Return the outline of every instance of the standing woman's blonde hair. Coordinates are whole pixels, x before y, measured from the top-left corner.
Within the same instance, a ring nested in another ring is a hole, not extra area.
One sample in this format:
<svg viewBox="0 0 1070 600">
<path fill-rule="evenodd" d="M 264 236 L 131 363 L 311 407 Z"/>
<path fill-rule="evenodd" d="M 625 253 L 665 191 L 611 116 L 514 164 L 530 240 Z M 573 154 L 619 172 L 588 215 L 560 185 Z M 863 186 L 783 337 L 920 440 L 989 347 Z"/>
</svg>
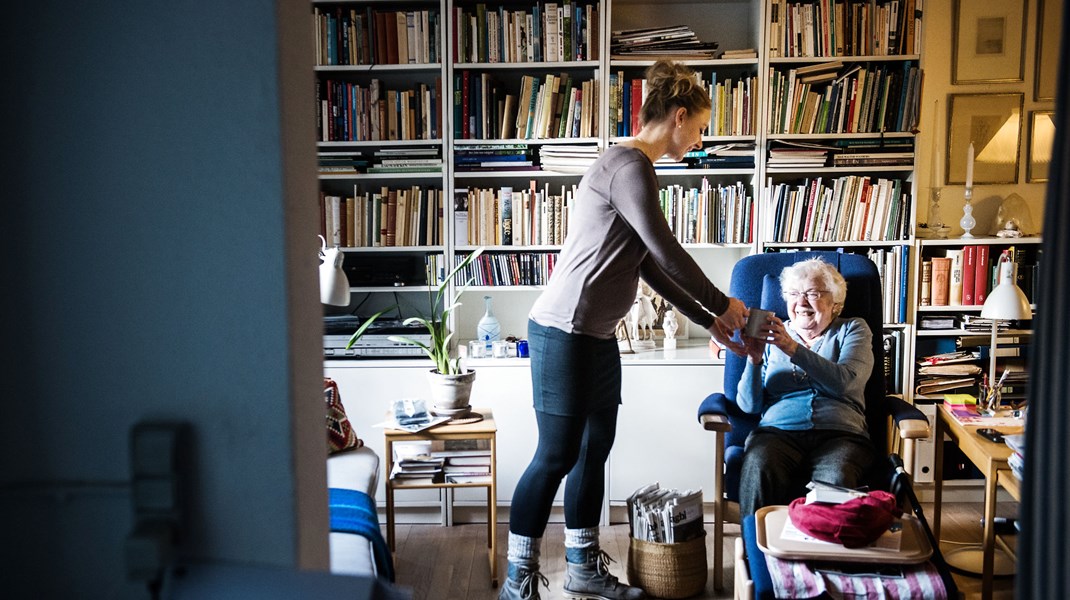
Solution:
<svg viewBox="0 0 1070 600">
<path fill-rule="evenodd" d="M 707 92 L 696 80 L 694 71 L 685 66 L 666 60 L 660 60 L 646 70 L 647 96 L 642 105 L 639 116 L 641 126 L 663 120 L 677 108 L 682 107 L 690 114 L 711 108 L 711 102 Z"/>
</svg>

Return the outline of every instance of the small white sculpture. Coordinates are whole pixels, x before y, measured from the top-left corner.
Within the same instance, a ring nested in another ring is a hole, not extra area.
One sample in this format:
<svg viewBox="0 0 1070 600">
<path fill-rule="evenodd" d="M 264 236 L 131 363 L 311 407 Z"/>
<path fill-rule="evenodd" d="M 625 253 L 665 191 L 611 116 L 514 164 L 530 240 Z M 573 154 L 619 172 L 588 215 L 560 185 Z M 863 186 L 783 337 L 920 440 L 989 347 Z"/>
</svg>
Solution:
<svg viewBox="0 0 1070 600">
<path fill-rule="evenodd" d="M 1015 193 L 1011 193 L 1000 204 L 994 224 L 990 233 L 1002 238 L 1027 236 L 1035 234 L 1038 230 L 1034 225 L 1029 207 L 1021 196 Z"/>
<path fill-rule="evenodd" d="M 663 317 L 662 327 L 665 337 L 663 343 L 664 349 L 671 350 L 676 348 L 676 334 L 679 328 L 679 324 L 677 320 L 675 312 L 671 307 L 667 307 L 666 311 Z"/>
<path fill-rule="evenodd" d="M 679 326 L 674 310 L 672 308 L 668 308 L 665 313 L 662 326 L 666 339 L 675 339 Z"/>
<path fill-rule="evenodd" d="M 646 292 L 644 283 L 640 280 L 639 287 L 636 291 L 636 302 L 631 304 L 631 309 L 628 313 L 628 324 L 631 330 L 631 339 L 638 341 L 650 341 L 653 345 L 654 335 L 654 323 L 657 319 L 658 315 L 651 298 Z"/>
</svg>

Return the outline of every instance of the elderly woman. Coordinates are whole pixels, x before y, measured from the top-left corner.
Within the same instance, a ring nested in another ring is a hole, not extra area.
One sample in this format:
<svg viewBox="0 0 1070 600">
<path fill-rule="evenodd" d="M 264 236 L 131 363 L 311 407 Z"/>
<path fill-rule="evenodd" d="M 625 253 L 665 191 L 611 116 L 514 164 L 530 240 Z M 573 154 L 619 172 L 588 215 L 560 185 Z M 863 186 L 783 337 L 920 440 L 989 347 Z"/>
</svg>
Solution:
<svg viewBox="0 0 1070 600">
<path fill-rule="evenodd" d="M 854 488 L 874 458 L 874 450 L 867 433 L 864 411 L 864 388 L 874 366 L 871 331 L 861 318 L 839 318 L 846 294 L 846 281 L 832 265 L 815 258 L 796 263 L 784 269 L 779 279 L 789 318 L 786 322 L 772 315 L 761 327 L 759 337 L 743 337 L 748 357 L 738 388 L 737 404 L 745 413 L 762 414 L 759 425 L 746 440 L 740 483 L 741 514 L 748 515 L 767 505 L 788 504 L 797 494 L 793 492 L 811 479 Z"/>
</svg>

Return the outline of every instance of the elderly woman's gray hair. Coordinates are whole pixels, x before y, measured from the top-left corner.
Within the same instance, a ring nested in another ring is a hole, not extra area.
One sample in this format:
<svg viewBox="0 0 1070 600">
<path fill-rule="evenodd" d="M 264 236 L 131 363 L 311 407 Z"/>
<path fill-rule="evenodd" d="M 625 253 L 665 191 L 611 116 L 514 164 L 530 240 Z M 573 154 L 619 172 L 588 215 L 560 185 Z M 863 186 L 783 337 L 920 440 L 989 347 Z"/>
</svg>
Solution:
<svg viewBox="0 0 1070 600">
<path fill-rule="evenodd" d="M 799 288 L 802 284 L 809 280 L 821 282 L 821 287 L 831 293 L 834 303 L 842 307 L 846 297 L 847 283 L 837 269 L 830 264 L 818 258 L 811 258 L 788 266 L 783 269 L 780 276 L 780 283 L 782 292 L 789 290 L 806 291 Z"/>
</svg>

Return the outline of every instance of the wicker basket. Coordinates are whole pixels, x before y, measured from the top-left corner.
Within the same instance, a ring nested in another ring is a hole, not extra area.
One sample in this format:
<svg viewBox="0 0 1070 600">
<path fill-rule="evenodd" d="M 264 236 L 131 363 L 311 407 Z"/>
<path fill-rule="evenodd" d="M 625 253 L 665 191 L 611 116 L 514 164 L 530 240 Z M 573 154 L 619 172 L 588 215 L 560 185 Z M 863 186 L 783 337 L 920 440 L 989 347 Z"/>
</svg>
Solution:
<svg viewBox="0 0 1070 600">
<path fill-rule="evenodd" d="M 685 542 L 669 544 L 643 541 L 631 537 L 630 542 L 627 571 L 629 584 L 640 587 L 650 595 L 658 598 L 673 599 L 689 598 L 704 591 L 707 578 L 706 546 L 705 536 Z"/>
</svg>

